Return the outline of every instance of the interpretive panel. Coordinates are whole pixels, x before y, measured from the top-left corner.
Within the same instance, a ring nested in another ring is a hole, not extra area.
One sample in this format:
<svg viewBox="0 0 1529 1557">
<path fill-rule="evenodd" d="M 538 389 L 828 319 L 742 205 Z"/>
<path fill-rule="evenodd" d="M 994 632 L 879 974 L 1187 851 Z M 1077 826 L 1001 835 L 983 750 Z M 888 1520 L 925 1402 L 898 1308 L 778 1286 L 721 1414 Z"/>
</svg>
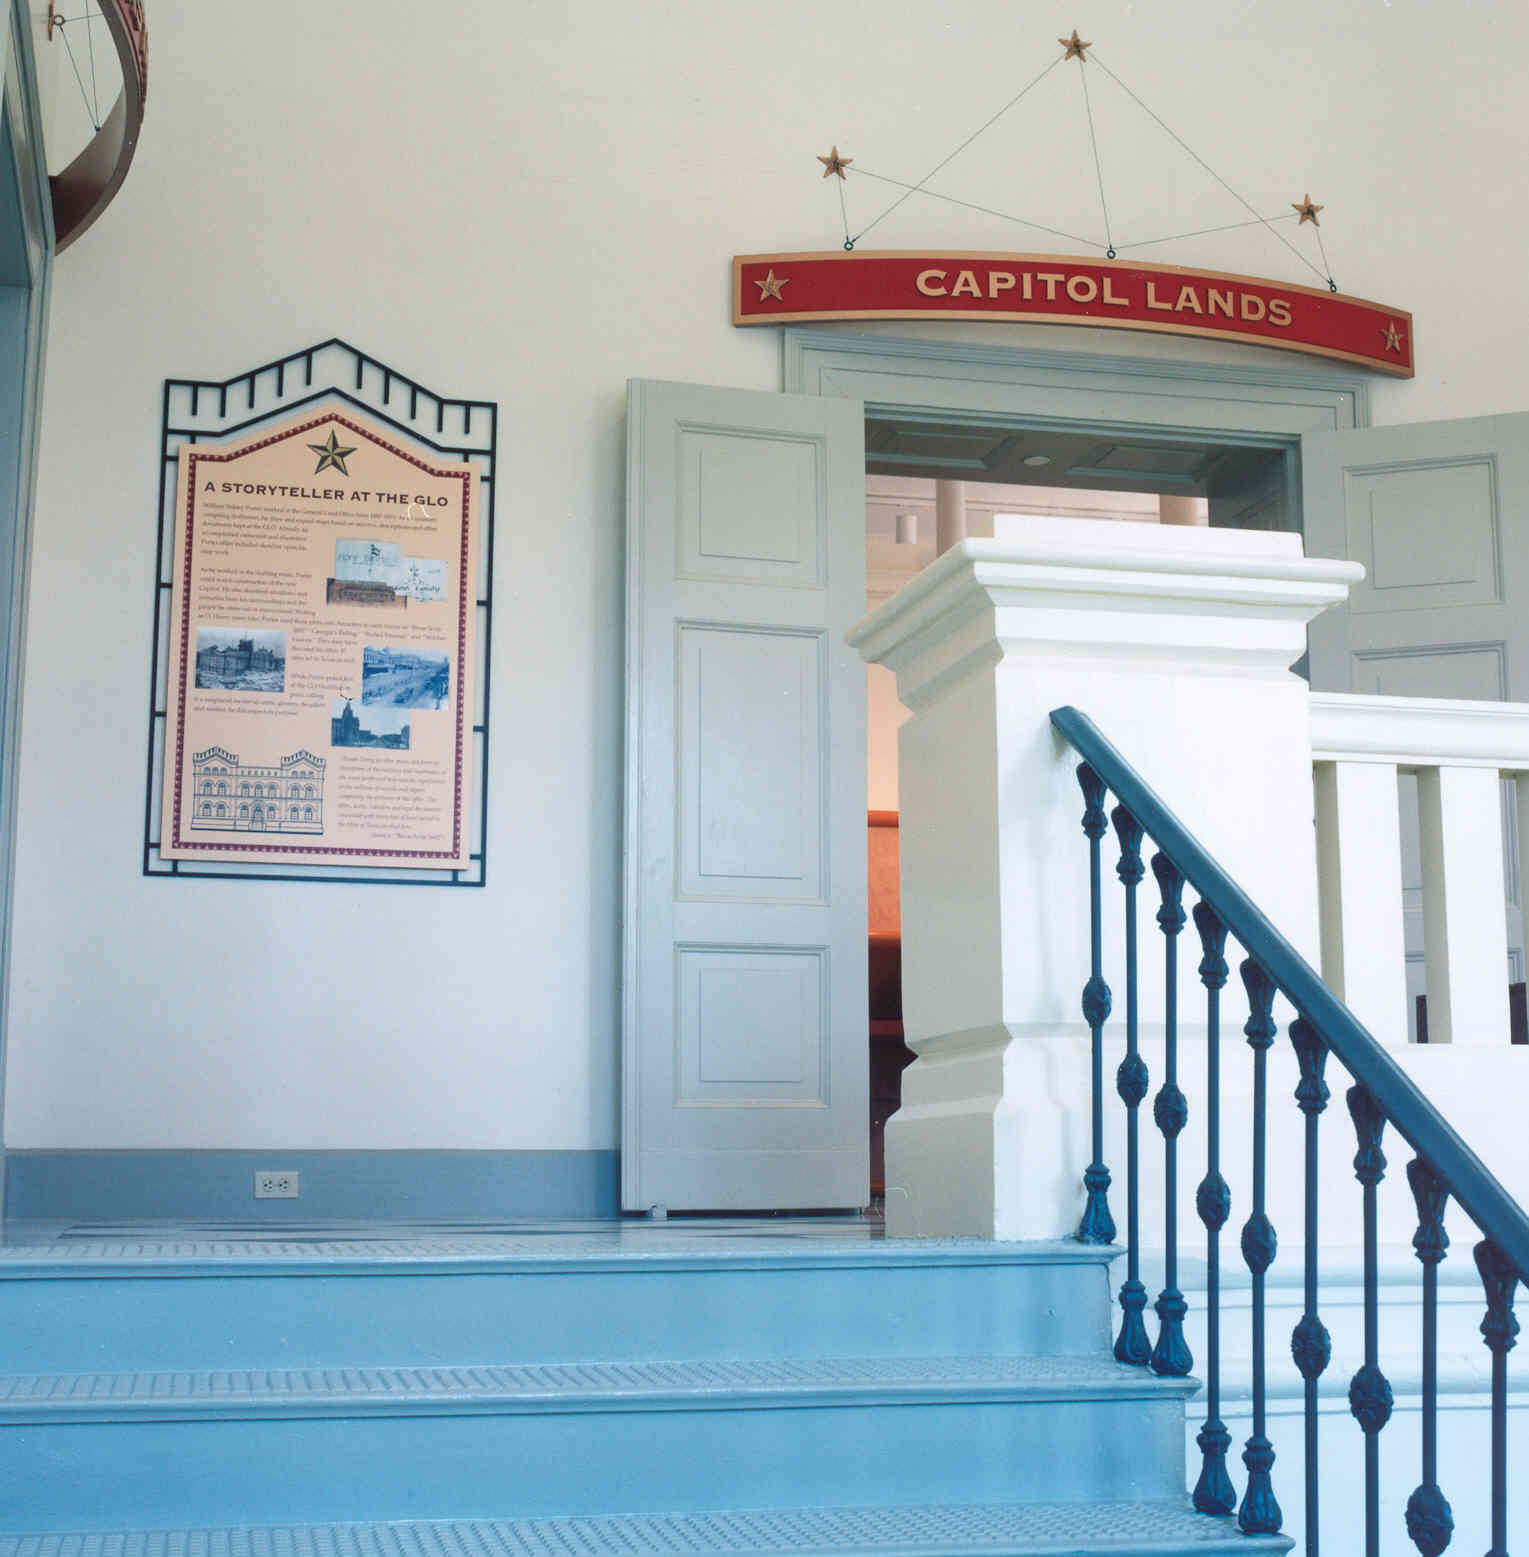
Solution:
<svg viewBox="0 0 1529 1557">
<path fill-rule="evenodd" d="M 167 859 L 453 869 L 468 865 L 479 503 L 478 474 L 473 465 L 422 452 L 346 404 L 306 408 L 243 439 L 183 445 L 177 458 L 177 542 L 173 565 L 160 853 Z"/>
</svg>

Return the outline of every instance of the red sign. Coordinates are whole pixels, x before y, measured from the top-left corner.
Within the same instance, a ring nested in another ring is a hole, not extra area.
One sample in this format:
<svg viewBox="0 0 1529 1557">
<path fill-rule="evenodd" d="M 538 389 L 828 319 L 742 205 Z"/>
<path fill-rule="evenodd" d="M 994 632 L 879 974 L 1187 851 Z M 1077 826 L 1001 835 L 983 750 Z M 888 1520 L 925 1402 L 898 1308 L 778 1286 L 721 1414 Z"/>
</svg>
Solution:
<svg viewBox="0 0 1529 1557">
<path fill-rule="evenodd" d="M 1148 264 L 1043 255 L 883 251 L 745 255 L 733 260 L 734 324 L 745 325 L 831 320 L 941 318 L 1073 323 L 1229 339 L 1335 358 L 1405 378 L 1414 373 L 1412 318 L 1407 311 L 1332 292 L 1256 278 Z"/>
</svg>

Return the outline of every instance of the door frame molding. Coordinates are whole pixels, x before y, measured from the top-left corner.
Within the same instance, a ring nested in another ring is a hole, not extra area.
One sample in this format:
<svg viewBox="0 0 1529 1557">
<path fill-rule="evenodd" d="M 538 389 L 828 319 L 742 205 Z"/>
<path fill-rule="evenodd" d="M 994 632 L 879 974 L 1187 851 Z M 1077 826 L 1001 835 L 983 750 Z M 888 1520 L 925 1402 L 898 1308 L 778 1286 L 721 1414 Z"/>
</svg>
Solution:
<svg viewBox="0 0 1529 1557">
<path fill-rule="evenodd" d="M 1197 362 L 1153 356 L 1111 355 L 784 327 L 782 385 L 786 392 L 864 400 L 867 413 L 917 414 L 932 422 L 966 420 L 975 415 L 1070 431 L 1174 435 L 1283 448 L 1297 462 L 1300 438 L 1306 431 L 1370 426 L 1369 382 L 1357 373 L 1314 366 L 1303 369 Z M 1292 491 L 1299 492 L 1299 469 L 1288 470 Z"/>
<path fill-rule="evenodd" d="M 9 366 L 0 388 L 0 653 L 0 996 L 9 990 L 11 979 L 11 923 L 19 765 L 20 713 L 33 511 L 36 482 L 44 365 L 55 242 L 32 38 L 32 17 L 23 0 L 0 0 L 0 191 L 0 358 Z M 0 1000 L 0 1111 L 3 1115 L 8 1048 L 4 1002 Z M 0 1135 L 0 1201 L 4 1196 L 5 1148 Z"/>
</svg>

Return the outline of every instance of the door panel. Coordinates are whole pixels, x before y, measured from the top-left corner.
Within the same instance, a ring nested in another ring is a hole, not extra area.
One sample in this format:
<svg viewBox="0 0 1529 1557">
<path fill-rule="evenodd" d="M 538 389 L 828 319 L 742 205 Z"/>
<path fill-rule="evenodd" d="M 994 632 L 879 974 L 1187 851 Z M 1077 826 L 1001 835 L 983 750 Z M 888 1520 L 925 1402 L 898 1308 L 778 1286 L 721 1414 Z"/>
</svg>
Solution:
<svg viewBox="0 0 1529 1557">
<path fill-rule="evenodd" d="M 1383 690 L 1402 695 L 1521 699 L 1529 695 L 1529 414 L 1454 421 L 1307 433 L 1302 437 L 1303 523 L 1307 555 L 1351 558 L 1365 564 L 1366 578 L 1352 591 L 1348 608 L 1325 612 L 1311 627 L 1312 686 L 1322 691 Z"/>
<path fill-rule="evenodd" d="M 868 1198 L 864 668 L 842 639 L 864 612 L 863 413 L 858 403 L 635 380 L 629 387 L 626 895 L 623 1013 L 623 1206 L 737 1210 L 861 1206 Z"/>
<path fill-rule="evenodd" d="M 1307 555 L 1347 557 L 1365 564 L 1366 578 L 1351 591 L 1347 609 L 1326 612 L 1311 627 L 1311 681 L 1314 688 L 1394 696 L 1529 701 L 1529 414 L 1308 434 L 1302 438 L 1304 528 Z M 1416 779 L 1402 777 L 1404 907 L 1410 996 L 1425 992 Z M 1510 975 L 1522 979 L 1524 964 L 1515 808 L 1505 785 L 1504 831 Z"/>
</svg>

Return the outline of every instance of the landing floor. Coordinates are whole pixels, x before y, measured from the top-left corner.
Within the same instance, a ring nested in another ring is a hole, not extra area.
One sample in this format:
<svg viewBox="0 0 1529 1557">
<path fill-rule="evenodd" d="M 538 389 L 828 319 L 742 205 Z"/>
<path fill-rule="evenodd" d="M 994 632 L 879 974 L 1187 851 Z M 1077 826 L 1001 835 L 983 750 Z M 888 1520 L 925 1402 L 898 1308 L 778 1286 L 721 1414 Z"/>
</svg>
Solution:
<svg viewBox="0 0 1529 1557">
<path fill-rule="evenodd" d="M 94 1266 L 119 1262 L 408 1262 L 579 1263 L 804 1261 L 887 1263 L 956 1257 L 1095 1262 L 1110 1253 L 1071 1242 L 1003 1244 L 977 1239 L 916 1240 L 887 1238 L 879 1216 L 617 1219 L 605 1221 L 315 1221 L 306 1219 L 230 1221 L 10 1221 L 0 1241 L 0 1269 L 39 1263 Z"/>
</svg>

